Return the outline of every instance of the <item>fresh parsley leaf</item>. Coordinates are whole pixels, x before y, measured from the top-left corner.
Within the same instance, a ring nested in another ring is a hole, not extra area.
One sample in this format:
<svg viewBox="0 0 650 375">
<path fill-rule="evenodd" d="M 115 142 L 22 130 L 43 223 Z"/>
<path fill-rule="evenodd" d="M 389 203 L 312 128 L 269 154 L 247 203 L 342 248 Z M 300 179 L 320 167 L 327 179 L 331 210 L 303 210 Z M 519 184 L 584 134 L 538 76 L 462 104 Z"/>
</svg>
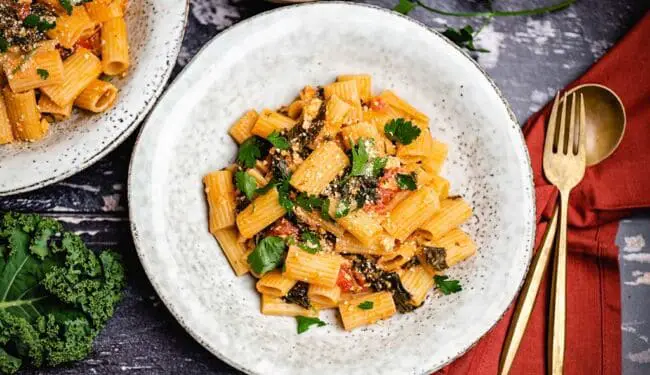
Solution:
<svg viewBox="0 0 650 375">
<path fill-rule="evenodd" d="M 114 77 L 115 76 L 107 75 L 103 74 L 100 78 L 100 80 L 107 82 L 112 82 L 112 81 Z"/>
<path fill-rule="evenodd" d="M 384 126 L 384 131 L 387 137 L 393 141 L 398 142 L 404 145 L 407 145 L 413 142 L 421 133 L 421 129 L 414 125 L 411 121 L 407 121 L 402 118 L 398 118 L 390 121 Z"/>
<path fill-rule="evenodd" d="M 297 329 L 297 334 L 301 334 L 307 331 L 311 326 L 316 325 L 317 327 L 321 327 L 326 325 L 326 323 L 322 321 L 318 318 L 313 318 L 301 316 L 296 316 L 297 324 L 298 324 Z"/>
<path fill-rule="evenodd" d="M 372 173 L 373 177 L 377 177 L 381 174 L 383 169 L 385 168 L 388 161 L 388 157 L 381 157 L 373 160 L 373 164 Z"/>
<path fill-rule="evenodd" d="M 367 141 L 363 139 L 359 139 L 358 143 L 352 147 L 352 166 L 350 172 L 350 176 L 361 176 L 366 174 L 366 167 L 369 160 L 369 156 L 367 148 Z"/>
<path fill-rule="evenodd" d="M 258 139 L 254 137 L 249 138 L 240 145 L 238 152 L 237 159 L 240 164 L 246 168 L 251 168 L 254 166 L 257 159 L 261 158 L 261 151 Z"/>
<path fill-rule="evenodd" d="M 314 254 L 321 250 L 320 239 L 316 233 L 309 231 L 305 231 L 301 233 L 301 238 L 303 243 L 298 246 L 303 250 L 309 253 Z"/>
<path fill-rule="evenodd" d="M 35 14 L 29 14 L 23 21 L 23 25 L 31 27 L 37 27 L 38 31 L 43 32 L 52 29 L 56 27 L 56 23 L 51 23 Z"/>
<path fill-rule="evenodd" d="M 266 193 L 273 188 L 277 186 L 278 183 L 277 180 L 273 179 L 271 179 L 265 186 L 258 188 L 255 190 L 255 194 L 262 195 Z"/>
<path fill-rule="evenodd" d="M 407 0 L 399 0 L 398 4 L 393 8 L 393 10 L 402 14 L 406 15 L 416 7 L 417 7 L 417 3 L 413 1 Z"/>
<path fill-rule="evenodd" d="M 350 206 L 348 202 L 341 200 L 337 205 L 335 212 L 335 218 L 340 218 L 344 217 L 348 215 L 350 211 Z"/>
<path fill-rule="evenodd" d="M 321 210 L 321 217 L 326 220 L 331 220 L 331 217 L 329 213 L 330 202 L 331 201 L 327 198 L 322 201 Z"/>
<path fill-rule="evenodd" d="M 279 204 L 288 212 L 290 212 L 293 210 L 294 204 L 289 195 L 290 190 L 289 183 L 290 176 L 286 179 L 279 180 L 275 178 L 271 179 L 266 185 L 260 188 L 255 189 L 254 193 L 262 195 L 266 193 L 273 188 L 277 189 L 279 195 L 278 200 Z"/>
<path fill-rule="evenodd" d="M 261 275 L 278 267 L 282 262 L 284 253 L 286 249 L 286 245 L 282 238 L 275 236 L 269 236 L 261 240 L 257 245 L 253 251 L 248 257 L 248 262 L 252 269 L 256 274 Z"/>
<path fill-rule="evenodd" d="M 69 16 L 70 15 L 71 15 L 73 10 L 73 6 L 71 2 L 71 0 L 59 0 L 60 5 L 62 6 Z"/>
<path fill-rule="evenodd" d="M 322 199 L 316 196 L 309 195 L 305 193 L 300 193 L 297 197 L 295 203 L 300 207 L 310 212 L 315 209 L 318 209 L 322 207 L 323 201 Z"/>
<path fill-rule="evenodd" d="M 23 24 L 26 26 L 35 27 L 39 24 L 41 20 L 39 16 L 34 14 L 30 14 L 23 20 Z"/>
<path fill-rule="evenodd" d="M 276 148 L 280 149 L 281 150 L 285 150 L 289 148 L 290 144 L 288 140 L 284 137 L 280 135 L 277 131 L 273 131 L 266 139 Z"/>
<path fill-rule="evenodd" d="M 7 52 L 9 45 L 8 41 L 7 41 L 2 33 L 0 33 L 0 52 L 5 53 L 3 52 Z"/>
<path fill-rule="evenodd" d="M 417 189 L 416 178 L 414 173 L 406 174 L 399 174 L 399 172 L 396 176 L 396 180 L 398 187 L 402 190 L 409 190 L 413 191 Z"/>
<path fill-rule="evenodd" d="M 363 310 L 369 310 L 373 308 L 374 307 L 374 303 L 371 301 L 364 301 L 358 305 L 358 309 L 359 308 Z"/>
<path fill-rule="evenodd" d="M 47 70 L 43 69 L 37 69 L 37 73 L 40 77 L 43 80 L 47 80 L 49 76 L 49 72 Z"/>
<path fill-rule="evenodd" d="M 475 34 L 472 26 L 468 25 L 460 29 L 456 29 L 449 27 L 441 33 L 445 36 L 458 46 L 474 52 L 489 52 L 489 50 L 481 48 L 475 47 L 474 40 Z"/>
<path fill-rule="evenodd" d="M 284 179 L 277 184 L 277 188 L 279 195 L 278 199 L 279 203 L 287 212 L 292 212 L 294 205 L 292 201 L 289 196 L 289 179 Z"/>
<path fill-rule="evenodd" d="M 237 188 L 243 193 L 244 193 L 248 200 L 252 200 L 255 193 L 257 189 L 257 184 L 255 179 L 251 175 L 246 172 L 242 171 L 238 171 L 235 175 L 235 184 Z"/>
<path fill-rule="evenodd" d="M 434 281 L 436 285 L 437 289 L 439 289 L 443 294 L 447 295 L 459 292 L 463 289 L 458 280 L 448 280 L 449 277 L 445 275 L 434 275 Z"/>
</svg>

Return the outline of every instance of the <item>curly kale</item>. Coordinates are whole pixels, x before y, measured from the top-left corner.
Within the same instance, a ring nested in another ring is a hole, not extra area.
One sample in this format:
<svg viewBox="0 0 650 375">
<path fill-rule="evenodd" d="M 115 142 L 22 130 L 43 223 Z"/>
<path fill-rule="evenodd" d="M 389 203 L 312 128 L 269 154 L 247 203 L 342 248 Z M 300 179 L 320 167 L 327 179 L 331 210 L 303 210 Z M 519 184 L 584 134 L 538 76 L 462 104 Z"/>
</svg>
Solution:
<svg viewBox="0 0 650 375">
<path fill-rule="evenodd" d="M 27 364 L 37 367 L 58 365 L 62 363 L 83 359 L 90 353 L 93 341 L 113 314 L 125 284 L 124 270 L 119 255 L 108 250 L 97 255 L 89 250 L 78 236 L 65 231 L 57 221 L 39 216 L 14 213 L 6 213 L 0 223 L 0 373 L 14 373 Z"/>
<path fill-rule="evenodd" d="M 283 300 L 289 303 L 293 303 L 298 305 L 306 309 L 311 309 L 311 304 L 308 295 L 308 284 L 304 282 L 298 281 L 289 291 L 285 297 L 283 297 Z"/>
<path fill-rule="evenodd" d="M 402 313 L 410 312 L 423 305 L 415 305 L 411 302 L 412 296 L 403 285 L 398 274 L 394 272 L 388 272 L 381 269 L 373 262 L 361 255 L 356 255 L 349 258 L 352 260 L 352 269 L 357 273 L 363 276 L 367 285 L 374 291 L 390 291 L 398 311 Z"/>
</svg>

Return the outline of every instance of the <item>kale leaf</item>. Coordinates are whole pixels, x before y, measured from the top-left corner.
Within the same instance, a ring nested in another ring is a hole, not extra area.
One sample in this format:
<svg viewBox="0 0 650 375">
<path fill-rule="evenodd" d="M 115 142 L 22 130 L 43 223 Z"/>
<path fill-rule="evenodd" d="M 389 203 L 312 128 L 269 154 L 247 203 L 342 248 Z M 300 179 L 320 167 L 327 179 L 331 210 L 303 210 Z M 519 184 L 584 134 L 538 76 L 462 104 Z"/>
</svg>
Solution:
<svg viewBox="0 0 650 375">
<path fill-rule="evenodd" d="M 59 222 L 39 216 L 7 212 L 1 220 L 0 231 L 0 373 L 14 373 L 26 364 L 37 367 L 52 366 L 85 358 L 92 349 L 92 343 L 114 313 L 125 285 L 125 274 L 119 255 L 110 251 L 103 251 L 97 255 L 86 247 L 80 237 L 64 230 Z"/>
</svg>

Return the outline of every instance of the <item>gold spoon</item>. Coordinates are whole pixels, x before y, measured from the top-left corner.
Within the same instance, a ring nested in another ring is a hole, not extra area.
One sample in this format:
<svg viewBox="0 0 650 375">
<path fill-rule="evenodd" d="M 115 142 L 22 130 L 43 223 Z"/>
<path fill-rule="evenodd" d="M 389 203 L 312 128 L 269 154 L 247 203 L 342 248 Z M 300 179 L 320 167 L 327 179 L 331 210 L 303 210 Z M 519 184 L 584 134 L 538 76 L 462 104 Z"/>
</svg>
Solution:
<svg viewBox="0 0 650 375">
<path fill-rule="evenodd" d="M 585 142 L 587 165 L 592 166 L 597 164 L 612 154 L 619 145 L 625 132 L 626 120 L 625 109 L 619 97 L 610 89 L 600 84 L 584 84 L 569 90 L 566 97 L 573 93 L 583 94 L 586 110 L 586 138 Z M 509 373 L 526 328 L 544 274 L 548 265 L 556 232 L 558 215 L 558 207 L 556 204 L 555 210 L 544 234 L 541 245 L 531 264 L 531 269 L 527 276 L 517 303 L 502 353 L 499 366 L 499 374 L 504 375 Z"/>
</svg>

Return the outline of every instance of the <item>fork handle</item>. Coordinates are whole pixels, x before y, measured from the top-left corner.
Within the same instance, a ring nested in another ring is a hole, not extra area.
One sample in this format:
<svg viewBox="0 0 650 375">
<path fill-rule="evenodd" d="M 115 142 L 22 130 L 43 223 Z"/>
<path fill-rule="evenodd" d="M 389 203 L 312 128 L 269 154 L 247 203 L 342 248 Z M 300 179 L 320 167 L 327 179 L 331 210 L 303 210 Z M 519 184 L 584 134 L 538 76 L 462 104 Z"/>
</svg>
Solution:
<svg viewBox="0 0 650 375">
<path fill-rule="evenodd" d="M 549 360 L 548 375 L 561 375 L 564 371 L 564 362 L 566 329 L 566 281 L 567 251 L 566 247 L 567 241 L 567 221 L 569 190 L 560 190 L 560 207 L 559 232 L 556 244 L 553 272 L 552 294 L 550 310 L 549 351 Z"/>
</svg>

